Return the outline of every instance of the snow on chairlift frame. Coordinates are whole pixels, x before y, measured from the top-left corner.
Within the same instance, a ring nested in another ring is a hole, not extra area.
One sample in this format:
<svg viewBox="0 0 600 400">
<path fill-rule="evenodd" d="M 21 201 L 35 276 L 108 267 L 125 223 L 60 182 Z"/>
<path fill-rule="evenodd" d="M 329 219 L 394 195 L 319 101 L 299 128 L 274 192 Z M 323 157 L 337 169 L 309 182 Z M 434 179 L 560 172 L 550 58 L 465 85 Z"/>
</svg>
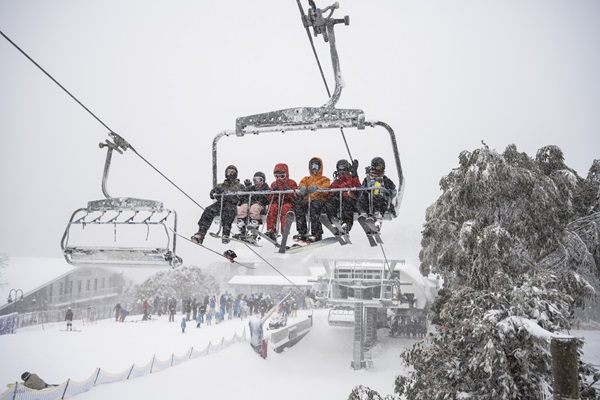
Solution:
<svg viewBox="0 0 600 400">
<path fill-rule="evenodd" d="M 173 210 L 164 208 L 163 203 L 159 201 L 125 197 L 114 198 L 109 195 L 107 189 L 107 183 L 113 149 L 121 153 L 129 147 L 128 143 L 117 134 L 111 132 L 114 143 L 108 140 L 100 144 L 100 148 L 108 148 L 102 182 L 102 189 L 105 199 L 88 202 L 87 208 L 79 208 L 72 214 L 62 238 L 61 245 L 64 257 L 69 264 L 76 265 L 159 267 L 169 266 L 176 267 L 182 264 L 182 259 L 176 255 L 176 234 L 171 232 L 177 232 L 177 213 Z M 128 237 L 131 231 L 135 237 L 133 243 L 124 243 L 122 237 Z M 89 245 L 90 241 L 96 245 Z"/>
<path fill-rule="evenodd" d="M 327 103 L 320 107 L 300 107 L 279 110 L 236 118 L 236 131 L 225 130 L 214 136 L 212 148 L 212 158 L 213 188 L 217 183 L 217 172 L 218 159 L 217 150 L 219 140 L 223 137 L 235 136 L 240 137 L 251 134 L 255 135 L 268 132 L 307 131 L 315 131 L 319 129 L 344 128 L 356 128 L 363 131 L 367 127 L 382 127 L 389 133 L 398 179 L 397 195 L 391 200 L 389 211 L 382 216 L 383 219 L 390 220 L 398 216 L 404 189 L 404 178 L 395 134 L 390 125 L 381 121 L 366 121 L 363 110 L 357 109 L 337 109 L 335 106 L 340 97 L 343 86 L 337 50 L 335 44 L 334 25 L 338 23 L 349 25 L 349 18 L 339 19 L 331 18 L 333 11 L 339 7 L 338 2 L 322 10 L 315 7 L 311 8 L 308 15 L 303 15 L 304 26 L 313 28 L 315 36 L 323 34 L 324 40 L 329 43 L 336 86 L 334 91 Z M 322 15 L 325 11 L 331 11 L 327 18 Z"/>
</svg>

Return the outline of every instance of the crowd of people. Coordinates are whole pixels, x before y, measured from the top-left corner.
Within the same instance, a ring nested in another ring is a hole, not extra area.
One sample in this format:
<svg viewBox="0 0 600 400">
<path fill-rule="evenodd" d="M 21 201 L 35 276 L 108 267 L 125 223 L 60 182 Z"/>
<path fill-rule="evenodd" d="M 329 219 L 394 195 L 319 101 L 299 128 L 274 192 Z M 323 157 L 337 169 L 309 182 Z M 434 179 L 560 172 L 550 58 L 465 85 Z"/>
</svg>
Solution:
<svg viewBox="0 0 600 400">
<path fill-rule="evenodd" d="M 330 222 L 339 222 L 342 231 L 337 233 L 348 234 L 352 227 L 355 213 L 372 216 L 379 220 L 386 212 L 395 213 L 390 201 L 397 195 L 397 189 L 393 181 L 385 175 L 385 161 L 380 157 L 373 158 L 367 169 L 362 184 L 358 177 L 358 161 L 338 160 L 332 179 L 324 175 L 323 159 L 314 156 L 308 163 L 308 174 L 298 182 L 290 178 L 289 167 L 284 163 L 277 163 L 273 170 L 274 181 L 268 186 L 265 173 L 259 171 L 254 174 L 252 180 L 246 178 L 242 184 L 238 176 L 238 168 L 234 165 L 229 165 L 225 170 L 225 180 L 214 187 L 209 194 L 214 203 L 205 208 L 198 222 L 198 230 L 190 239 L 197 244 L 202 244 L 207 232 L 215 217 L 220 216 L 221 224 L 221 239 L 223 243 L 229 243 L 234 222 L 238 229 L 237 238 L 256 240 L 255 233 L 248 231 L 248 227 L 258 228 L 263 222 L 263 215 L 266 221 L 266 236 L 276 242 L 277 234 L 286 223 L 286 215 L 290 210 L 295 213 L 297 234 L 293 237 L 295 241 L 310 243 L 322 240 L 323 230 L 320 218 L 322 214 L 326 215 Z"/>
<path fill-rule="evenodd" d="M 198 328 L 204 325 L 218 324 L 223 321 L 237 318 L 244 319 L 253 315 L 258 315 L 262 318 L 274 305 L 279 304 L 277 311 L 291 317 L 297 316 L 298 309 L 313 309 L 317 303 L 314 290 L 308 290 L 304 292 L 296 289 L 272 293 L 261 292 L 263 293 L 239 294 L 235 295 L 228 292 L 218 295 L 206 295 L 202 300 L 194 297 L 188 297 L 178 300 L 174 297 L 163 297 L 157 296 L 151 301 L 145 299 L 141 302 L 142 306 L 142 320 L 152 319 L 152 314 L 159 316 L 166 314 L 169 316 L 169 322 L 174 322 L 177 311 L 182 314 L 181 328 L 184 332 L 188 322 L 195 322 Z M 124 321 L 123 314 L 127 315 L 128 313 L 121 304 L 117 303 L 114 308 L 115 314 L 115 321 Z"/>
</svg>

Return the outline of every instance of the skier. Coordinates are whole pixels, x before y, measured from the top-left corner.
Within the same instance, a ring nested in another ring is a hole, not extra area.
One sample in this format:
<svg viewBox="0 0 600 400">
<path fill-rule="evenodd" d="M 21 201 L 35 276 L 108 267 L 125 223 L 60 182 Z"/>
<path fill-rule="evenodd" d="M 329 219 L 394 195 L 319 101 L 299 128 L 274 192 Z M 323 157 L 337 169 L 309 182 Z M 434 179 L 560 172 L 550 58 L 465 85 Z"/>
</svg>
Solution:
<svg viewBox="0 0 600 400">
<path fill-rule="evenodd" d="M 341 192 L 331 192 L 326 202 L 325 209 L 327 216 L 330 221 L 334 218 L 340 218 L 342 223 L 343 234 L 349 233 L 352 227 L 354 220 L 354 213 L 356 209 L 357 200 L 359 196 L 359 192 L 355 191 L 343 191 Z M 361 184 L 357 176 L 358 161 L 356 159 L 351 165 L 346 159 L 341 159 L 336 164 L 336 170 L 334 173 L 334 180 L 331 184 L 330 189 L 347 188 L 359 188 Z"/>
<path fill-rule="evenodd" d="M 267 230 L 265 234 L 273 240 L 277 239 L 276 230 L 277 232 L 277 216 L 279 210 L 281 215 L 280 220 L 282 228 L 285 225 L 286 213 L 293 210 L 294 206 L 294 194 L 271 194 L 269 198 L 270 203 L 267 218 Z M 283 163 L 279 163 L 275 165 L 274 171 L 274 175 L 276 179 L 271 185 L 271 191 L 296 190 L 298 187 L 296 182 L 289 178 L 289 170 L 287 164 Z"/>
<path fill-rule="evenodd" d="M 238 169 L 233 165 L 229 165 L 225 171 L 225 180 L 221 183 L 216 185 L 210 192 L 209 197 L 217 201 L 205 208 L 198 223 L 199 228 L 197 233 L 190 238 L 195 243 L 202 244 L 206 234 L 213 220 L 217 215 L 221 214 L 222 240 L 224 244 L 229 243 L 230 238 L 231 227 L 237 213 L 238 196 L 232 195 L 222 197 L 222 193 L 243 191 L 246 188 L 240 182 L 238 178 Z"/>
<path fill-rule="evenodd" d="M 185 333 L 185 330 L 187 325 L 186 321 L 186 317 L 183 317 L 181 321 L 181 322 L 180 326 L 181 324 L 182 333 Z"/>
<path fill-rule="evenodd" d="M 374 216 L 379 220 L 384 213 L 388 211 L 395 213 L 393 207 L 390 209 L 391 200 L 396 196 L 397 192 L 395 184 L 385 174 L 385 161 L 380 157 L 376 157 L 372 159 L 370 166 L 366 168 L 366 176 L 362 184 L 363 187 L 374 188 L 372 191 L 363 191 L 360 196 L 358 202 L 358 210 L 363 214 L 368 214 Z M 377 189 L 382 188 L 383 190 Z"/>
<path fill-rule="evenodd" d="M 242 198 L 237 210 L 237 225 L 240 237 L 246 237 L 246 224 L 249 223 L 252 227 L 257 228 L 262 224 L 262 215 L 269 202 L 269 198 L 267 194 L 261 194 L 255 195 L 251 194 Z M 260 191 L 268 191 L 270 188 L 266 181 L 266 177 L 264 173 L 259 171 L 254 174 L 252 181 L 245 179 L 244 184 L 247 191 L 255 192 Z M 249 216 L 249 221 L 247 220 Z"/>
<path fill-rule="evenodd" d="M 72 331 L 73 312 L 71 308 L 72 307 L 68 307 L 66 312 L 65 319 L 67 327 L 66 330 L 68 331 Z"/>
<path fill-rule="evenodd" d="M 251 334 L 250 344 L 253 349 L 256 353 L 260 354 L 261 350 L 261 346 L 263 338 L 263 328 L 261 320 L 259 316 L 255 315 L 250 319 L 249 324 L 250 336 Z"/>
<path fill-rule="evenodd" d="M 323 175 L 323 161 L 318 157 L 314 157 L 310 159 L 308 164 L 309 174 L 302 179 L 299 184 L 299 192 L 295 204 L 294 209 L 296 217 L 296 226 L 298 233 L 292 238 L 296 241 L 316 242 L 322 239 L 323 230 L 319 218 L 328 195 L 327 193 L 317 192 L 318 189 L 329 188 L 331 180 Z M 307 213 L 310 213 L 310 234 L 308 236 Z"/>
</svg>

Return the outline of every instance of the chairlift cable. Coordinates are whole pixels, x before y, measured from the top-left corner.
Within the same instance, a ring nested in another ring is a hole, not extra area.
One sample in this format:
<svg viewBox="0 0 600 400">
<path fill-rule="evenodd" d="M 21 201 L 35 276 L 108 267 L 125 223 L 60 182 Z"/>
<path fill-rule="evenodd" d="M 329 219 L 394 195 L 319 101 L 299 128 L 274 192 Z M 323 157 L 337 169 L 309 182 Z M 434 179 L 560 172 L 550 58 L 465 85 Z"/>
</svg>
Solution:
<svg viewBox="0 0 600 400">
<path fill-rule="evenodd" d="M 306 16 L 303 8 L 301 4 L 300 0 L 296 0 L 299 10 L 301 14 L 302 21 L 304 26 L 314 55 L 326 90 L 328 96 L 331 97 L 331 93 L 328 86 L 327 81 L 322 68 L 310 31 L 310 30 L 306 21 Z M 340 127 L 340 131 L 346 148 L 350 158 L 350 163 L 354 160 L 352 156 L 342 127 Z"/>
<path fill-rule="evenodd" d="M 104 127 L 112 133 L 115 132 L 97 116 L 80 101 L 33 59 L 23 50 L 0 30 L 0 34 L 20 52 L 66 93 Z M 159 170 L 142 156 L 130 145 L 129 148 L 145 162 L 176 188 L 204 211 L 204 208 L 168 178 Z"/>
<path fill-rule="evenodd" d="M 250 246 L 246 243 L 243 244 L 256 255 L 263 261 L 279 274 L 292 285 L 301 291 L 303 290 L 295 284 L 285 275 L 276 268 L 264 258 L 256 251 Z"/>
</svg>

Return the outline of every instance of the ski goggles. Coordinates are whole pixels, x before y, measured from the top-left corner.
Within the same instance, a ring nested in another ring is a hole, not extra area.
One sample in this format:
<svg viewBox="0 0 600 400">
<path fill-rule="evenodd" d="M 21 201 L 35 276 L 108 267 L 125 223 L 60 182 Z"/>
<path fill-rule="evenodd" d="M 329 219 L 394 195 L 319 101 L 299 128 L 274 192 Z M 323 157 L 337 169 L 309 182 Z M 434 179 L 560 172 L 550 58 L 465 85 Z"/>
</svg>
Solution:
<svg viewBox="0 0 600 400">
<path fill-rule="evenodd" d="M 254 178 L 253 176 L 253 181 L 256 185 L 257 184 L 264 182 L 264 179 L 263 178 L 259 176 L 255 176 Z"/>
<path fill-rule="evenodd" d="M 286 173 L 282 171 L 275 171 L 274 174 L 275 178 L 279 180 L 285 179 L 286 177 Z"/>
<path fill-rule="evenodd" d="M 231 168 L 226 170 L 226 176 L 235 176 L 237 175 L 237 171 L 235 169 Z"/>
</svg>

